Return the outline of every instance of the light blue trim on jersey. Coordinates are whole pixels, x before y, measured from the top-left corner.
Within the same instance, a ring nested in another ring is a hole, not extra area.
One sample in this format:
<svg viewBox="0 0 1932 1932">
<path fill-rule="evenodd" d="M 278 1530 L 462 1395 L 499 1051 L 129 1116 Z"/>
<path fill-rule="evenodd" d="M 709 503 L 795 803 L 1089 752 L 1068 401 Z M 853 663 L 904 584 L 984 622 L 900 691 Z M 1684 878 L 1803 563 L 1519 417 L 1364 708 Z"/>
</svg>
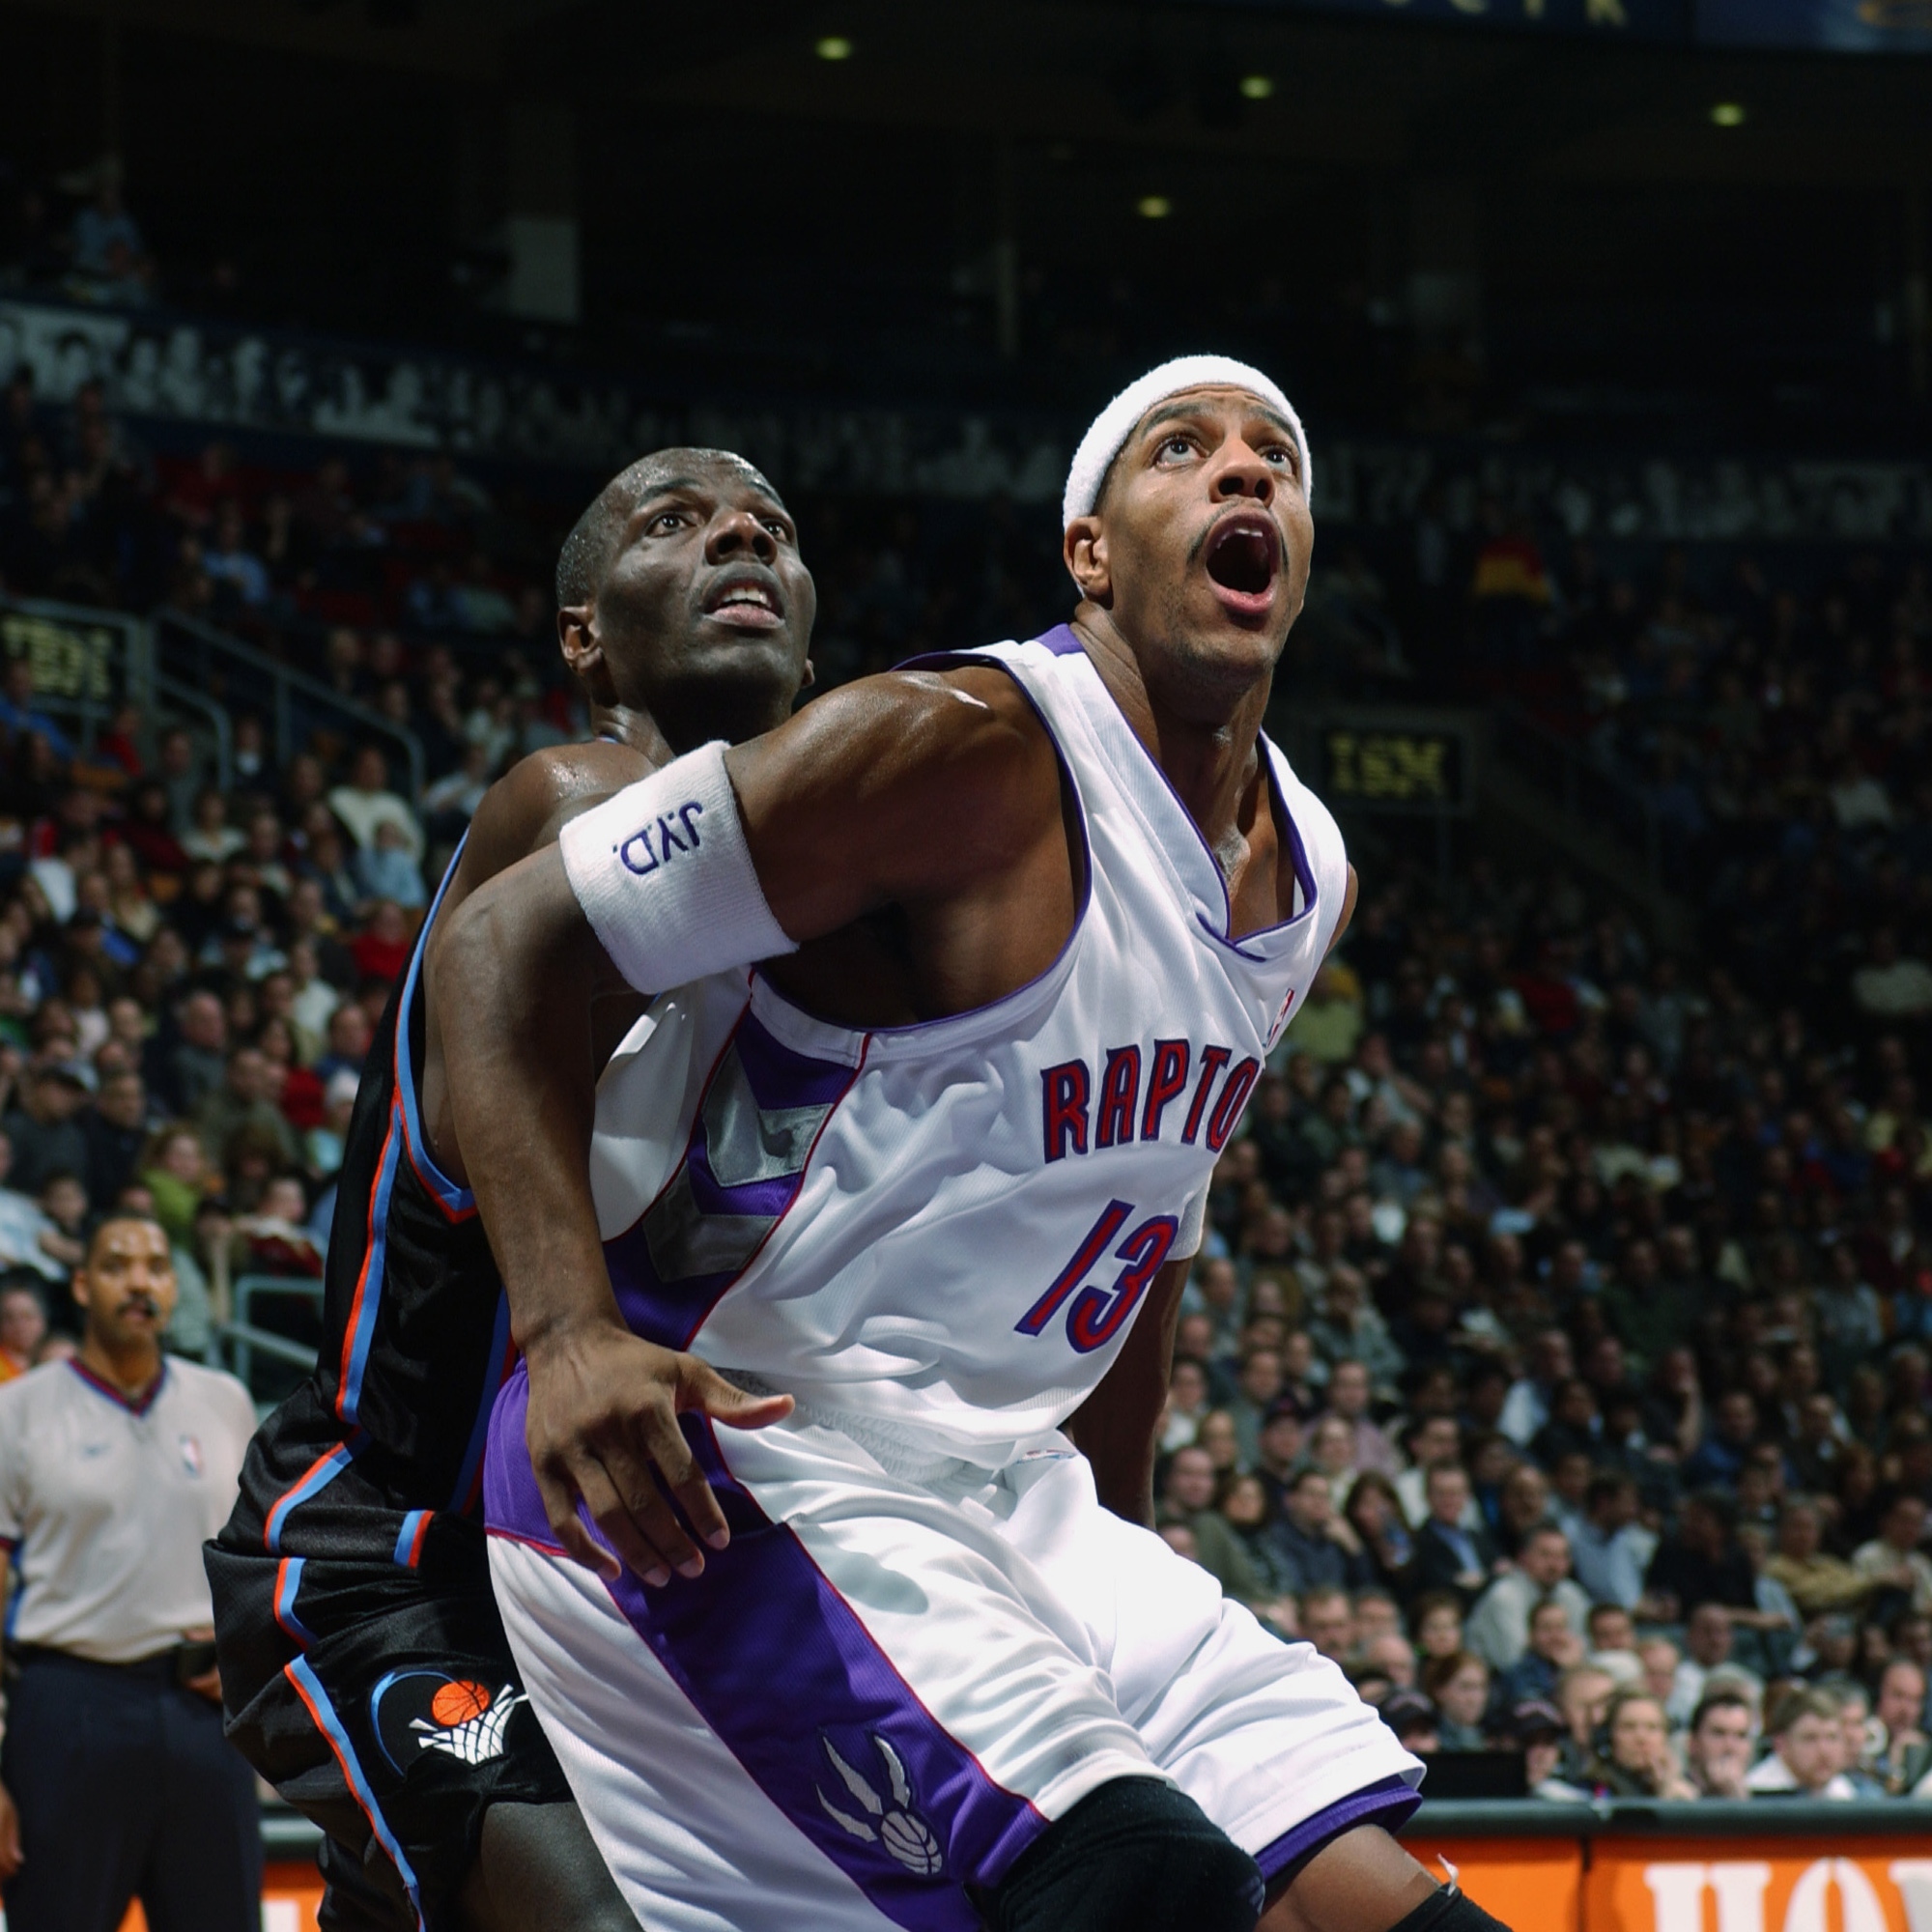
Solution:
<svg viewBox="0 0 1932 1932">
<path fill-rule="evenodd" d="M 340 1718 L 307 1660 L 299 1655 L 285 1667 L 328 1741 L 359 1807 L 363 1810 L 377 1837 L 402 1879 L 419 1932 L 425 1927 L 418 1882 L 405 1852 L 383 1814 Z"/>
<path fill-rule="evenodd" d="M 395 1039 L 395 1084 L 401 1099 L 412 1165 L 450 1214 L 466 1214 L 474 1210 L 474 1193 L 450 1180 L 437 1165 L 423 1136 L 419 1099 L 411 1051 L 411 1024 L 432 926 L 461 862 L 468 835 L 466 831 L 437 890 L 412 951 L 398 1007 Z"/>
<path fill-rule="evenodd" d="M 367 1247 L 352 1309 L 352 1323 L 346 1369 L 335 1406 L 337 1414 L 344 1423 L 354 1425 L 358 1417 L 360 1390 L 377 1325 L 386 1261 L 386 1226 L 396 1173 L 403 1154 L 403 1141 L 407 1130 L 398 1106 L 392 1101 L 389 1128 L 384 1143 L 371 1207 Z"/>
</svg>

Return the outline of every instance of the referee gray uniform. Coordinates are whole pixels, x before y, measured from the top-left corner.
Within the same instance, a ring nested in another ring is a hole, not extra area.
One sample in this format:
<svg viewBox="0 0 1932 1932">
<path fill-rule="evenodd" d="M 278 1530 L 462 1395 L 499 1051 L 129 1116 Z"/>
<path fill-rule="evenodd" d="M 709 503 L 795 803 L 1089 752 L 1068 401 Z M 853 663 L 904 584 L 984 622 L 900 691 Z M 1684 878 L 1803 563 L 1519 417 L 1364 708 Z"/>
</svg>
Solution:
<svg viewBox="0 0 1932 1932">
<path fill-rule="evenodd" d="M 201 1547 L 227 1520 L 256 1418 L 246 1390 L 229 1375 L 167 1358 L 156 1384 L 137 1401 L 74 1361 L 52 1362 L 0 1387 L 0 1529 L 22 1585 L 9 1648 L 18 1662 L 0 1756 L 0 1775 L 18 1810 L 24 1863 L 6 1892 L 9 1932 L 114 1932 L 131 1896 L 140 1896 L 152 1932 L 253 1932 L 260 1926 L 261 1830 L 252 1774 L 224 1739 L 219 1705 L 177 1680 L 197 1662 L 177 1655 L 185 1634 L 213 1622 Z"/>
</svg>

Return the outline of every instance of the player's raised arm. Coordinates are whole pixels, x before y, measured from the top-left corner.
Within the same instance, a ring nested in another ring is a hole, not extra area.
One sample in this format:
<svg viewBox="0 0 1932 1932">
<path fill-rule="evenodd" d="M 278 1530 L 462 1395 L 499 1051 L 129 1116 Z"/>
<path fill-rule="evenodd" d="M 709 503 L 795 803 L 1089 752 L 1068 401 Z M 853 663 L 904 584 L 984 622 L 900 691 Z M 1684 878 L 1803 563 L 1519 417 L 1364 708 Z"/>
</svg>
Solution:
<svg viewBox="0 0 1932 1932">
<path fill-rule="evenodd" d="M 528 1364 L 530 1454 L 552 1525 L 565 1548 L 596 1567 L 602 1558 L 576 1517 L 580 1498 L 612 1544 L 646 1580 L 701 1568 L 701 1556 L 667 1507 L 651 1471 L 662 1474 L 700 1536 L 722 1548 L 725 1523 L 675 1424 L 677 1410 L 694 1407 L 741 1427 L 777 1419 L 788 1405 L 748 1398 L 688 1355 L 668 1386 L 657 1351 L 624 1326 L 610 1285 L 587 1172 L 597 1077 L 588 1017 L 592 1001 L 620 976 L 639 990 L 660 990 L 782 952 L 889 902 L 944 923 L 965 966 L 997 923 L 979 912 L 1041 842 L 1061 838 L 1057 767 L 1049 741 L 1001 673 L 874 678 L 824 698 L 766 737 L 727 752 L 716 744 L 679 759 L 569 823 L 559 845 L 534 854 L 479 887 L 453 914 L 429 958 L 456 1139 L 510 1298 L 514 1336 Z"/>
</svg>

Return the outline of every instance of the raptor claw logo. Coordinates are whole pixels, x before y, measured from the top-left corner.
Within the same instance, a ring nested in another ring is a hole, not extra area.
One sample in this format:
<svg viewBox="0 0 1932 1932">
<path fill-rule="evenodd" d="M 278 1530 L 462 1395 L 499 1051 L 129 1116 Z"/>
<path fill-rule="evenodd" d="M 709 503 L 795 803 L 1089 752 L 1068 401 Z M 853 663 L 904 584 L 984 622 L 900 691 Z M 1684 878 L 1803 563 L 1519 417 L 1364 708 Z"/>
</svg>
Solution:
<svg viewBox="0 0 1932 1932">
<path fill-rule="evenodd" d="M 880 1844 L 900 1866 L 918 1877 L 936 1877 L 943 1868 L 943 1853 L 931 1829 L 918 1813 L 912 1786 L 903 1761 L 887 1740 L 874 1732 L 868 1738 L 885 1771 L 889 1796 L 880 1794 L 838 1751 L 823 1733 L 818 1740 L 832 1769 L 864 1814 L 860 1816 L 840 1807 L 820 1788 L 817 1793 L 822 1808 L 833 1821 L 853 1837 Z"/>
</svg>

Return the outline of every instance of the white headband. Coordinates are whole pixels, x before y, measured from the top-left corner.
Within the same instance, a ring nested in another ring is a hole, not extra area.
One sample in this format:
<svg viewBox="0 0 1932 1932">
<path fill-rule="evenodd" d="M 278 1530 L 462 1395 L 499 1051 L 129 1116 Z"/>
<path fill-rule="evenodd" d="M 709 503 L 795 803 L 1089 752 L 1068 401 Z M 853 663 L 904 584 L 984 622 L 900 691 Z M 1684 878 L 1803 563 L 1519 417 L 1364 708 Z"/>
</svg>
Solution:
<svg viewBox="0 0 1932 1932">
<path fill-rule="evenodd" d="M 1083 438 L 1072 459 L 1063 500 L 1063 526 L 1094 509 L 1105 474 L 1139 420 L 1159 402 L 1185 389 L 1208 385 L 1242 387 L 1260 396 L 1286 417 L 1293 427 L 1299 456 L 1304 497 L 1312 498 L 1312 471 L 1306 436 L 1298 416 L 1277 384 L 1255 368 L 1232 358 L 1207 355 L 1177 357 L 1158 366 L 1125 387 L 1099 413 Z"/>
</svg>

